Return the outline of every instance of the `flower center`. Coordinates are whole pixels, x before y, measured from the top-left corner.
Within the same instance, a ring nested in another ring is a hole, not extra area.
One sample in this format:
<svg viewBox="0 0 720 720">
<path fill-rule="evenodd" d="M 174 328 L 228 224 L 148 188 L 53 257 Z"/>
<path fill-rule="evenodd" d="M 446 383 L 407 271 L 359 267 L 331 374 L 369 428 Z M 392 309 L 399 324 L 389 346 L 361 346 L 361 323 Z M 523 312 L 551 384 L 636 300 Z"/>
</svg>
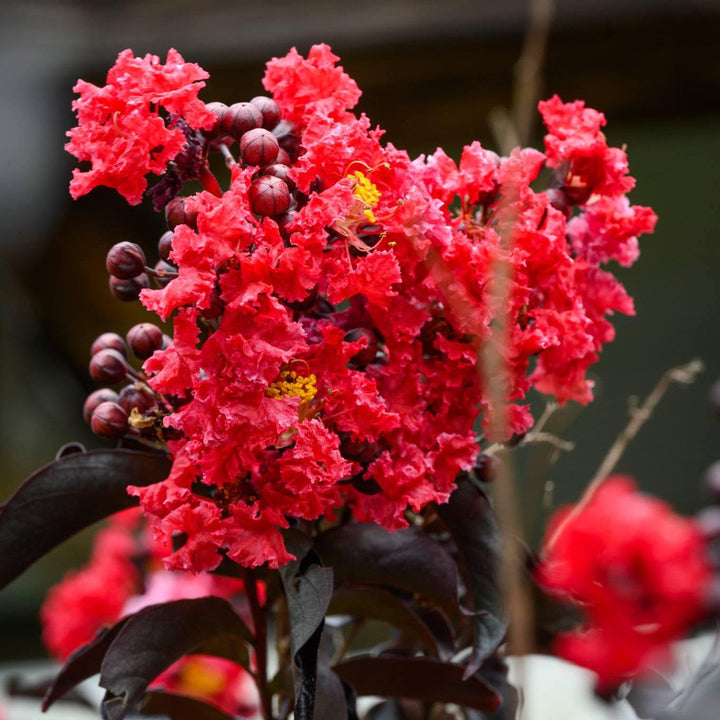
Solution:
<svg viewBox="0 0 720 720">
<path fill-rule="evenodd" d="M 289 371 L 285 370 L 280 372 L 280 379 L 275 381 L 269 385 L 265 392 L 266 396 L 274 399 L 278 399 L 284 397 L 298 397 L 302 400 L 312 400 L 315 396 L 317 392 L 316 382 L 317 380 L 315 374 L 311 374 L 307 376 L 300 375 L 295 371 Z"/>
<path fill-rule="evenodd" d="M 375 223 L 375 216 L 372 210 L 378 204 L 381 194 L 376 185 L 361 171 L 356 171 L 347 176 L 356 180 L 356 183 L 353 192 L 354 196 L 368 207 L 364 208 L 364 213 L 370 223 Z"/>
</svg>

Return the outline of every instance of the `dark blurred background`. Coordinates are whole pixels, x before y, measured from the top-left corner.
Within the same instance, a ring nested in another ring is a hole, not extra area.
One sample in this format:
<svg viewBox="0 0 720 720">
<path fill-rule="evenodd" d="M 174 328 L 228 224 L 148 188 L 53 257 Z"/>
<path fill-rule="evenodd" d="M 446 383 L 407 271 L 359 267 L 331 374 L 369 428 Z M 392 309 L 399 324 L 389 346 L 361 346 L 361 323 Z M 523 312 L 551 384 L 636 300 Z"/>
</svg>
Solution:
<svg viewBox="0 0 720 720">
<path fill-rule="evenodd" d="M 131 208 L 115 193 L 102 188 L 74 203 L 66 191 L 74 160 L 63 152 L 64 132 L 75 124 L 70 106 L 77 77 L 100 84 L 121 49 L 163 56 L 170 46 L 212 74 L 201 98 L 232 103 L 260 95 L 264 61 L 295 46 L 305 55 L 311 43 L 328 42 L 364 92 L 358 108 L 387 130 L 386 139 L 416 155 L 441 147 L 457 158 L 463 145 L 477 138 L 486 146 L 495 145 L 488 119 L 497 108 L 511 105 L 514 67 L 522 47 L 528 14 L 527 0 L 369 0 L 350 3 L 333 0 L 277 0 L 271 3 L 177 0 L 47 2 L 6 0 L 0 13 L 0 164 L 2 331 L 0 415 L 1 497 L 7 497 L 31 471 L 52 459 L 60 444 L 73 440 L 100 447 L 81 419 L 82 402 L 92 388 L 87 373 L 90 342 L 104 330 L 122 332 L 148 317 L 139 306 L 119 303 L 108 294 L 104 257 L 111 244 L 123 240 L 139 242 L 153 259 L 164 222 L 146 206 Z M 634 268 L 617 272 L 636 301 L 637 318 L 617 318 L 617 337 L 592 371 L 597 383 L 597 400 L 587 408 L 568 407 L 553 426 L 578 445 L 546 472 L 547 449 L 529 449 L 520 460 L 520 496 L 530 537 L 536 537 L 542 514 L 539 497 L 552 479 L 554 504 L 576 499 L 626 420 L 630 396 L 645 397 L 666 369 L 700 356 L 707 368 L 692 387 L 673 387 L 619 464 L 646 489 L 662 496 L 684 513 L 694 513 L 704 502 L 701 488 L 704 469 L 720 456 L 720 424 L 707 403 L 708 389 L 720 374 L 720 333 L 718 329 L 720 252 L 720 10 L 716 0 L 559 0 L 555 5 L 541 95 L 557 93 L 565 100 L 583 99 L 606 114 L 610 144 L 627 145 L 632 173 L 639 183 L 630 200 L 654 207 L 660 218 L 655 235 L 642 239 L 642 256 Z M 0 595 L 0 661 L 41 655 L 36 611 L 48 587 L 88 558 L 88 532 L 40 562 Z M 534 127 L 534 144 L 541 142 L 541 128 Z"/>
</svg>

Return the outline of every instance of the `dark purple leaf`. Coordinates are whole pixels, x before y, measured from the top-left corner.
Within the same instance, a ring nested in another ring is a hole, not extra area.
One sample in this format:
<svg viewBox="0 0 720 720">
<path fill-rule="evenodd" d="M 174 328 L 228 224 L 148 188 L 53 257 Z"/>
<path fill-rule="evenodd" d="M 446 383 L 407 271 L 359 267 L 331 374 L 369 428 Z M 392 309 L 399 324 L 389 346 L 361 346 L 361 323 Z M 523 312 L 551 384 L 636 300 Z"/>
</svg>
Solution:
<svg viewBox="0 0 720 720">
<path fill-rule="evenodd" d="M 0 589 L 12 581 L 37 560 L 57 545 L 92 524 L 108 516 L 137 504 L 137 499 L 128 495 L 126 485 L 146 486 L 166 479 L 171 465 L 164 454 L 117 449 L 72 453 L 50 463 L 29 477 L 6 503 L 0 507 Z"/>
<path fill-rule="evenodd" d="M 348 708 L 343 684 L 341 680 L 324 662 L 318 664 L 313 720 L 345 720 L 348 716 Z"/>
<path fill-rule="evenodd" d="M 93 640 L 75 651 L 64 664 L 60 672 L 46 692 L 42 707 L 43 713 L 58 699 L 70 690 L 85 680 L 100 672 L 102 661 L 108 648 L 129 618 L 124 618 L 111 627 L 100 630 Z"/>
<path fill-rule="evenodd" d="M 334 667 L 336 673 L 354 687 L 358 695 L 375 695 L 383 697 L 404 697 L 430 702 L 447 702 L 494 713 L 502 700 L 491 686 L 476 676 L 463 679 L 463 667 L 428 658 L 416 657 L 375 657 L 365 656 L 349 660 Z"/>
<path fill-rule="evenodd" d="M 456 565 L 450 554 L 428 535 L 414 528 L 409 528 L 392 533 L 375 524 L 356 524 L 345 526 L 329 531 L 318 538 L 316 547 L 325 564 L 334 567 L 337 584 L 345 582 L 386 586 L 398 588 L 414 593 L 444 609 L 451 616 L 458 612 L 457 593 L 458 582 Z"/>
<path fill-rule="evenodd" d="M 375 587 L 345 587 L 339 589 L 333 597 L 328 610 L 328 615 L 351 615 L 355 617 L 370 618 L 383 621 L 401 630 L 408 635 L 419 640 L 429 650 L 435 655 L 447 660 L 453 655 L 451 628 L 447 623 L 443 629 L 444 633 L 440 637 L 436 637 L 428 626 L 413 610 L 406 602 L 389 591 Z"/>
<path fill-rule="evenodd" d="M 143 699 L 138 710 L 140 715 L 163 716 L 175 720 L 233 720 L 233 716 L 226 713 L 213 706 L 194 698 L 160 691 L 149 691 Z"/>
<path fill-rule="evenodd" d="M 247 668 L 249 663 L 246 643 L 251 642 L 252 636 L 248 628 L 226 600 L 216 597 L 205 597 L 196 599 L 180 600 L 147 607 L 127 619 L 108 649 L 101 665 L 100 686 L 108 691 L 104 712 L 110 720 L 120 720 L 140 699 L 151 682 L 163 671 L 182 656 L 192 653 L 217 655 L 234 661 Z"/>
<path fill-rule="evenodd" d="M 473 605 L 474 621 L 473 653 L 466 669 L 467 675 L 472 675 L 487 657 L 493 653 L 504 637 L 507 628 L 498 580 L 501 552 L 501 538 L 496 517 L 485 494 L 471 482 L 463 482 L 455 490 L 447 504 L 437 506 L 438 513 L 453 536 Z"/>
</svg>

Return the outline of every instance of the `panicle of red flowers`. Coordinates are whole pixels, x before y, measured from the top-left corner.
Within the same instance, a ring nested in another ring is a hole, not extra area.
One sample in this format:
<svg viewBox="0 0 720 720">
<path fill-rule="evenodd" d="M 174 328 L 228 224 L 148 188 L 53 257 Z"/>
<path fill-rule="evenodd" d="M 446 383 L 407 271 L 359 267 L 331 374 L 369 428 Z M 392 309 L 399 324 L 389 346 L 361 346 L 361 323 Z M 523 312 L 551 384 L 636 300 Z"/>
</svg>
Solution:
<svg viewBox="0 0 720 720">
<path fill-rule="evenodd" d="M 585 614 L 585 624 L 579 631 L 560 635 L 555 648 L 559 656 L 597 672 L 600 690 L 610 690 L 654 665 L 666 663 L 669 658 L 669 644 L 685 636 L 689 627 L 702 618 L 706 610 L 712 574 L 705 543 L 697 523 L 677 515 L 662 501 L 640 494 L 631 480 L 622 475 L 606 479 L 582 510 L 568 518 L 571 508 L 560 510 L 550 521 L 547 532 L 548 543 L 538 574 L 538 580 L 546 590 L 581 606 Z"/>
<path fill-rule="evenodd" d="M 248 161 L 249 132 L 238 139 L 244 162 L 232 164 L 230 187 L 223 193 L 200 192 L 184 199 L 185 221 L 173 226 L 171 261 L 176 275 L 161 288 L 141 291 L 144 307 L 173 322 L 173 342 L 144 362 L 147 383 L 164 401 L 162 422 L 174 463 L 167 481 L 134 490 L 163 543 L 179 533 L 188 541 L 165 560 L 168 567 L 200 571 L 216 568 L 222 550 L 241 565 L 277 567 L 290 559 L 280 532 L 294 519 L 315 520 L 347 507 L 356 519 L 395 529 L 407 526 L 407 511 L 448 500 L 458 473 L 471 469 L 478 452 L 476 423 L 491 413 L 485 379 L 479 378 L 478 349 L 492 336 L 494 268 L 500 259 L 508 264 L 507 347 L 501 348 L 506 365 L 509 408 L 507 437 L 525 432 L 533 423 L 525 397 L 531 386 L 564 401 L 588 402 L 593 394 L 585 373 L 615 332 L 606 317 L 614 312 L 633 313 L 632 300 L 611 273 L 599 266 L 608 261 L 632 262 L 637 236 L 654 228 L 652 210 L 630 206 L 624 194 L 633 186 L 623 150 L 609 147 L 599 129 L 605 118 L 579 103 L 564 104 L 556 97 L 540 105 L 548 126 L 545 152 L 519 148 L 503 159 L 475 142 L 465 148 L 458 165 L 441 150 L 412 161 L 405 151 L 381 142 L 383 131 L 352 111 L 361 93 L 326 45 L 316 45 L 305 59 L 295 51 L 269 62 L 263 84 L 278 104 L 283 121 L 271 129 L 282 148 L 284 168 Z M 76 144 L 88 157 L 94 152 L 96 127 L 80 118 Z M 216 129 L 229 127 L 224 119 L 208 132 L 208 148 L 234 142 Z M 545 190 L 533 188 L 543 166 L 552 171 Z M 261 130 L 251 137 L 273 146 Z M 118 163 L 118 178 L 128 170 Z"/>
</svg>

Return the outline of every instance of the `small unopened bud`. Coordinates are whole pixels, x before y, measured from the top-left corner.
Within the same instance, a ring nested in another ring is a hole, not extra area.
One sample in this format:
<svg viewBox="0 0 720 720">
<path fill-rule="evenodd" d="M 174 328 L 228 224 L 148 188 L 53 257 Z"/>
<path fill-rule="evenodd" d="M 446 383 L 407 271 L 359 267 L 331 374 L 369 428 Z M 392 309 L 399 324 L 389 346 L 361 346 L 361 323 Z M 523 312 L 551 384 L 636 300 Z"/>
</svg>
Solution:
<svg viewBox="0 0 720 720">
<path fill-rule="evenodd" d="M 146 265 L 146 257 L 141 247 L 137 244 L 125 241 L 115 244 L 109 251 L 106 258 L 106 267 L 111 276 L 118 278 L 125 279 L 132 278 L 142 273 Z"/>
<path fill-rule="evenodd" d="M 95 434 L 103 437 L 116 438 L 122 437 L 128 430 L 127 420 L 128 418 L 127 414 L 120 405 L 114 402 L 103 402 L 95 408 L 91 418 L 91 426 L 92 430 Z"/>
<path fill-rule="evenodd" d="M 174 231 L 168 230 L 158 239 L 158 253 L 161 259 L 167 261 L 169 260 L 169 256 L 172 249 L 172 243 L 174 236 Z"/>
<path fill-rule="evenodd" d="M 150 395 L 145 391 L 141 389 L 134 384 L 129 384 L 122 389 L 116 402 L 122 407 L 129 416 L 134 408 L 140 413 L 144 413 L 156 406 L 155 398 Z"/>
<path fill-rule="evenodd" d="M 264 216 L 274 216 L 285 212 L 290 207 L 290 193 L 285 181 L 273 176 L 262 176 L 251 183 L 248 194 L 253 213 Z"/>
<path fill-rule="evenodd" d="M 94 381 L 102 384 L 113 385 L 117 384 L 126 378 L 128 371 L 128 366 L 124 357 L 118 351 L 108 348 L 101 350 L 92 357 L 90 362 L 89 369 L 90 375 Z"/>
<path fill-rule="evenodd" d="M 109 280 L 110 291 L 114 296 L 123 301 L 134 301 L 138 299 L 142 289 L 149 288 L 150 285 L 148 276 L 145 272 L 135 277 L 127 279 L 118 278 L 111 276 Z"/>
<path fill-rule="evenodd" d="M 197 212 L 187 210 L 186 205 L 186 198 L 181 196 L 176 196 L 165 206 L 165 212 L 166 222 L 169 230 L 173 230 L 180 225 L 188 225 L 191 229 L 196 230 L 197 216 Z"/>
<path fill-rule="evenodd" d="M 482 482 L 492 482 L 497 476 L 501 468 L 501 461 L 497 458 L 493 456 L 482 453 L 477 456 L 474 469 L 474 473 L 477 479 Z"/>
<path fill-rule="evenodd" d="M 720 461 L 716 461 L 707 468 L 704 475 L 704 482 L 707 494 L 708 494 L 713 502 L 720 505 Z"/>
<path fill-rule="evenodd" d="M 106 332 L 97 337 L 91 346 L 91 356 L 104 349 L 114 349 L 126 357 L 127 355 L 127 347 L 124 339 L 119 334 L 112 332 Z"/>
<path fill-rule="evenodd" d="M 280 109 L 277 103 L 272 99 L 266 96 L 257 96 L 251 99 L 250 103 L 259 109 L 262 115 L 262 127 L 271 131 L 277 125 L 280 119 Z"/>
<path fill-rule="evenodd" d="M 173 341 L 172 337 L 166 334 L 163 334 L 162 339 L 161 350 L 165 350 L 167 349 L 172 345 Z"/>
<path fill-rule="evenodd" d="M 161 287 L 164 287 L 176 277 L 178 273 L 177 268 L 173 265 L 163 260 L 159 260 L 154 267 L 155 273 L 155 281 L 160 284 Z"/>
<path fill-rule="evenodd" d="M 291 191 L 295 188 L 295 184 L 290 177 L 290 166 L 283 164 L 277 163 L 269 165 L 263 169 L 262 174 L 268 176 L 273 176 L 283 180 Z"/>
<path fill-rule="evenodd" d="M 275 162 L 279 149 L 279 145 L 277 140 L 270 131 L 260 128 L 256 128 L 245 133 L 240 140 L 240 154 L 245 165 L 256 165 L 262 167 L 269 165 Z"/>
<path fill-rule="evenodd" d="M 215 101 L 206 104 L 206 109 L 211 112 L 217 117 L 214 126 L 209 130 L 205 131 L 205 135 L 210 138 L 215 138 L 222 134 L 225 132 L 222 126 L 224 118 L 228 111 L 228 106 L 224 103 Z"/>
<path fill-rule="evenodd" d="M 108 388 L 100 388 L 89 395 L 86 400 L 83 407 L 83 417 L 86 423 L 90 423 L 93 412 L 102 402 L 118 402 L 118 394 L 114 391 Z"/>
<path fill-rule="evenodd" d="M 236 140 L 240 140 L 243 135 L 250 130 L 261 127 L 263 123 L 263 116 L 261 110 L 250 103 L 243 102 L 233 104 L 229 107 L 227 113 L 224 115 L 222 127 L 226 133 Z"/>
<path fill-rule="evenodd" d="M 127 334 L 127 341 L 128 345 L 136 357 L 143 360 L 148 358 L 157 350 L 161 348 L 163 331 L 157 326 L 151 323 L 141 323 L 132 327 Z"/>
</svg>

